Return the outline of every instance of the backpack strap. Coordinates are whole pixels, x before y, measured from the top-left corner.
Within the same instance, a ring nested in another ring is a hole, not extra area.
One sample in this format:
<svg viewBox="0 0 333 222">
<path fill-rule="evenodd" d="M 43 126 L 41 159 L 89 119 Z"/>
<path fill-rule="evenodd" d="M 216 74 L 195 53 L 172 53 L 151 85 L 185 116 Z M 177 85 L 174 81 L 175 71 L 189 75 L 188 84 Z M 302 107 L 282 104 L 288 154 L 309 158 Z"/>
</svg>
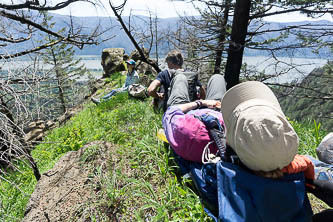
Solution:
<svg viewBox="0 0 333 222">
<path fill-rule="evenodd" d="M 216 154 L 221 160 L 225 162 L 229 162 L 245 168 L 246 169 L 247 169 L 240 160 L 240 159 L 237 154 L 233 151 L 233 149 L 226 144 L 226 140 L 225 131 L 226 133 L 224 126 L 220 124 L 218 118 L 208 114 L 204 114 L 200 116 L 193 116 L 198 119 L 204 123 L 209 133 L 210 138 L 214 141 L 218 149 L 218 153 Z M 204 150 L 203 157 L 207 157 L 211 154 L 205 150 L 207 150 L 210 143 L 208 143 Z"/>
<path fill-rule="evenodd" d="M 222 126 L 217 118 L 211 115 L 207 114 L 204 114 L 200 116 L 196 116 L 194 117 L 202 121 L 205 125 L 208 131 L 211 138 L 215 143 L 218 149 L 218 154 L 216 155 L 220 156 L 221 160 L 223 161 L 227 161 L 226 154 L 226 143 L 225 130 L 224 126 Z"/>
</svg>

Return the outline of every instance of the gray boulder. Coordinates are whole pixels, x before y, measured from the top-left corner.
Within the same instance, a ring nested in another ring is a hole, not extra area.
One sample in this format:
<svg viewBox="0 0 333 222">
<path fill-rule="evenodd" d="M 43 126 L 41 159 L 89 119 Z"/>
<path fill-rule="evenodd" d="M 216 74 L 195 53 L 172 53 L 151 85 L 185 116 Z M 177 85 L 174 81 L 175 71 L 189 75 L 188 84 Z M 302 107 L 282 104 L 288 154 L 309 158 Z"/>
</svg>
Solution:
<svg viewBox="0 0 333 222">
<path fill-rule="evenodd" d="M 155 69 L 151 66 L 146 63 L 142 62 L 143 61 L 138 60 L 136 69 L 137 71 L 140 75 L 140 83 L 145 86 L 148 87 L 150 84 L 152 80 L 154 80 L 157 75 L 157 73 Z M 150 60 L 151 62 L 155 62 L 156 61 Z"/>
<path fill-rule="evenodd" d="M 136 61 L 141 60 L 141 56 L 138 50 L 133 50 L 130 55 L 129 57 L 132 59 Z M 142 51 L 146 58 L 149 58 L 149 51 L 147 49 L 143 48 L 142 47 Z"/>
<path fill-rule="evenodd" d="M 29 124 L 24 130 L 25 134 L 24 138 L 25 142 L 29 143 L 34 144 L 39 141 L 41 141 L 44 136 L 45 136 L 47 131 L 54 128 L 56 126 L 54 122 L 52 121 L 37 120 L 30 123 Z"/>
<path fill-rule="evenodd" d="M 104 71 L 103 78 L 110 77 L 112 73 L 116 72 L 125 71 L 124 59 L 125 51 L 123 48 L 107 48 L 102 51 L 101 61 L 102 59 L 101 64 L 102 66 Z"/>
</svg>

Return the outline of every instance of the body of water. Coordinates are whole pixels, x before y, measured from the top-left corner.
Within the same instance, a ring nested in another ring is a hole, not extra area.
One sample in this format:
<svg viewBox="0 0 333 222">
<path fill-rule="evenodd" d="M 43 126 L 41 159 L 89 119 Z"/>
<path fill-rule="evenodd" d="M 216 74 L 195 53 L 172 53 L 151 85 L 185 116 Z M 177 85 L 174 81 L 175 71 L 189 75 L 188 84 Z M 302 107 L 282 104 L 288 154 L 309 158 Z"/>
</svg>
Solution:
<svg viewBox="0 0 333 222">
<path fill-rule="evenodd" d="M 247 75 L 251 75 L 251 70 L 253 70 L 253 73 L 257 70 L 264 73 L 268 75 L 273 75 L 280 74 L 276 77 L 274 77 L 268 81 L 275 82 L 290 82 L 295 80 L 300 81 L 311 72 L 314 68 L 319 68 L 327 64 L 328 60 L 326 59 L 304 58 L 297 58 L 279 57 L 275 58 L 262 56 L 256 56 L 254 57 L 244 57 L 242 62 L 247 64 L 248 71 Z"/>
<path fill-rule="evenodd" d="M 242 62 L 247 64 L 247 73 L 243 73 L 246 75 L 252 75 L 258 71 L 259 71 L 268 75 L 275 75 L 278 73 L 280 75 L 269 80 L 269 81 L 278 82 L 289 82 L 295 80 L 301 80 L 307 75 L 315 68 L 321 67 L 327 63 L 327 60 L 323 59 L 303 58 L 295 58 L 279 57 L 275 59 L 271 57 L 259 56 L 253 57 L 244 57 Z M 41 62 L 35 63 L 30 62 L 32 61 L 25 60 L 21 60 L 3 61 L 0 60 L 0 66 L 2 71 L 8 70 L 23 69 L 27 67 L 34 69 L 42 69 L 47 70 L 51 68 L 51 65 L 46 65 Z M 101 64 L 101 56 L 95 55 L 90 56 L 78 56 L 82 59 L 81 63 L 85 65 L 93 74 L 95 78 L 99 78 L 102 76 L 103 72 Z M 83 80 L 87 78 L 82 78 Z"/>
</svg>

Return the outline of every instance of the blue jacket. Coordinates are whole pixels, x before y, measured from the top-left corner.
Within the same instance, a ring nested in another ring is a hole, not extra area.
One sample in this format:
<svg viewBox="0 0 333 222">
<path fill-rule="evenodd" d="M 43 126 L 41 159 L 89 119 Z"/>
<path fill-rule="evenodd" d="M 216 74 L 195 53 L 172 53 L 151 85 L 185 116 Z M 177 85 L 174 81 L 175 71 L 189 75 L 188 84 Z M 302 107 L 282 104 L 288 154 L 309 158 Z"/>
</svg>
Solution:
<svg viewBox="0 0 333 222">
<path fill-rule="evenodd" d="M 183 174 L 189 174 L 192 179 L 207 213 L 216 221 L 231 222 L 311 222 L 313 213 L 305 189 L 305 179 L 303 173 L 293 174 L 285 174 L 281 179 L 270 179 L 258 176 L 239 166 L 228 162 L 219 161 L 216 165 L 212 163 L 206 164 L 197 163 L 186 160 L 174 153 L 175 159 L 179 166 Z"/>
</svg>

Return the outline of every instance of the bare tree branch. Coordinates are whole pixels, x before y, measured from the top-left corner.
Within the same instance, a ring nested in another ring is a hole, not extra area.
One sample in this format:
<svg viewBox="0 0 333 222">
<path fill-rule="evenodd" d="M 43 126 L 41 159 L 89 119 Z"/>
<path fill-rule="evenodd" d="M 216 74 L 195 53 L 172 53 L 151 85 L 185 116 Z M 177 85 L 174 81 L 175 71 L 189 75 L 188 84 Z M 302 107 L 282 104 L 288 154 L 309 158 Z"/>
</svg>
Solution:
<svg viewBox="0 0 333 222">
<path fill-rule="evenodd" d="M 52 11 L 61 9 L 66 7 L 75 2 L 88 2 L 92 4 L 95 4 L 99 2 L 99 1 L 90 0 L 92 1 L 86 0 L 68 0 L 60 2 L 53 6 L 46 6 L 47 2 L 48 1 L 44 1 L 44 4 L 40 4 L 39 1 L 40 0 L 36 0 L 32 1 L 26 0 L 25 3 L 17 4 L 4 4 L 0 3 L 0 8 L 2 8 L 8 10 L 28 9 L 40 11 Z"/>
<path fill-rule="evenodd" d="M 53 41 L 49 43 L 47 43 L 45 44 L 32 49 L 23 51 L 18 53 L 10 54 L 0 54 L 0 59 L 6 59 L 13 58 L 29 54 L 35 52 L 36 52 L 49 47 L 53 45 L 55 45 L 62 41 L 64 39 L 60 39 L 58 40 Z"/>
<path fill-rule="evenodd" d="M 143 51 L 133 36 L 131 32 L 127 27 L 124 22 L 121 16 L 121 13 L 118 13 L 118 11 L 122 12 L 121 11 L 124 7 L 127 1 L 128 0 L 124 0 L 123 4 L 122 4 L 119 6 L 114 6 L 112 2 L 112 0 L 109 0 L 109 4 L 113 12 L 124 30 L 127 35 L 130 39 L 133 44 L 138 51 L 141 57 L 141 60 L 151 66 L 158 72 L 160 72 L 161 71 L 157 64 L 155 62 L 149 61 L 149 60 L 145 55 Z"/>
<path fill-rule="evenodd" d="M 57 37 L 63 41 L 65 41 L 76 45 L 80 48 L 82 48 L 84 44 L 97 44 L 90 38 L 88 38 L 87 41 L 78 41 L 73 38 L 76 36 L 71 36 L 65 37 L 57 33 L 45 28 L 42 26 L 27 19 L 23 17 L 14 15 L 15 14 L 8 13 L 4 11 L 0 11 L 0 16 L 2 16 L 12 20 L 20 22 L 34 27 L 41 31 L 51 35 Z"/>
</svg>

